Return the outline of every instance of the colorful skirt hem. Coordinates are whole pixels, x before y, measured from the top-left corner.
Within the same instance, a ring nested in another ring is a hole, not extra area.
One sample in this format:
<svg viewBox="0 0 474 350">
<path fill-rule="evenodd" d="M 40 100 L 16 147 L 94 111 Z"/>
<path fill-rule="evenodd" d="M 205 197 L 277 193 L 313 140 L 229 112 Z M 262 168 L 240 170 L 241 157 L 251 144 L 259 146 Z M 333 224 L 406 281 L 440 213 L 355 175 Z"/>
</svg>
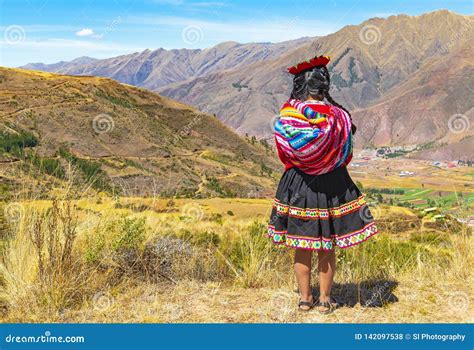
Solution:
<svg viewBox="0 0 474 350">
<path fill-rule="evenodd" d="M 275 231 L 274 227 L 270 225 L 268 227 L 268 231 L 267 235 L 274 244 L 283 245 L 290 248 L 310 250 L 331 250 L 336 246 L 342 249 L 348 248 L 364 242 L 376 234 L 378 230 L 375 222 L 371 222 L 359 230 L 340 237 L 336 236 L 329 239 L 323 237 L 319 238 L 302 237 L 289 234 L 285 231 Z"/>
<path fill-rule="evenodd" d="M 307 174 L 296 168 L 291 168 L 285 171 L 280 181 L 273 204 L 267 235 L 273 243 L 297 249 L 316 250 L 331 250 L 337 247 L 344 249 L 360 244 L 378 233 L 377 226 L 366 201 L 365 196 L 352 181 L 345 166 L 343 166 L 328 173 L 316 176 Z"/>
</svg>

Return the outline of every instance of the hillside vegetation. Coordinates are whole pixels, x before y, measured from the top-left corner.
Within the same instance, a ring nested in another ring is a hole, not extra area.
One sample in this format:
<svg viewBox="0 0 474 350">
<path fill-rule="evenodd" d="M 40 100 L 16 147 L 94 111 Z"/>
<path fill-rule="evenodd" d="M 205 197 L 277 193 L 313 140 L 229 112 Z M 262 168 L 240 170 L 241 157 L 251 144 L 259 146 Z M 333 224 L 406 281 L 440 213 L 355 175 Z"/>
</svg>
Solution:
<svg viewBox="0 0 474 350">
<path fill-rule="evenodd" d="M 215 116 L 204 114 L 190 107 L 148 91 L 119 83 L 109 79 L 93 77 L 76 77 L 17 69 L 0 68 L 0 162 L 2 193 L 41 192 L 45 196 L 64 181 L 65 176 L 74 173 L 73 187 L 83 190 L 103 191 L 123 195 L 172 195 L 205 197 L 210 195 L 227 196 L 257 197 L 272 192 L 280 166 L 268 144 L 249 138 L 242 138 L 220 122 Z"/>
</svg>

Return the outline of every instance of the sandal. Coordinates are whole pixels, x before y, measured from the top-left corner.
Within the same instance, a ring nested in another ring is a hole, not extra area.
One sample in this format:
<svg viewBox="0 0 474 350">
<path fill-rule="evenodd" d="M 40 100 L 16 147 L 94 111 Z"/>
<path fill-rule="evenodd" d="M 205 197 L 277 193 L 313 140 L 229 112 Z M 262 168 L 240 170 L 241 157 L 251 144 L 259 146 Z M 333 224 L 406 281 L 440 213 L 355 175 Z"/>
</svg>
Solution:
<svg viewBox="0 0 474 350">
<path fill-rule="evenodd" d="M 322 307 L 327 309 L 326 310 L 322 310 L 318 308 L 318 310 L 321 314 L 325 314 L 326 315 L 332 313 L 336 309 L 343 305 L 337 301 L 334 297 L 330 297 L 328 301 L 323 302 L 319 301 L 318 306 L 318 307 Z"/>
<path fill-rule="evenodd" d="M 316 304 L 315 299 L 314 301 L 314 297 L 312 301 L 304 301 L 300 300 L 298 304 L 298 309 L 301 311 L 310 311 Z M 308 308 L 303 308 L 303 306 L 306 307 Z"/>
</svg>

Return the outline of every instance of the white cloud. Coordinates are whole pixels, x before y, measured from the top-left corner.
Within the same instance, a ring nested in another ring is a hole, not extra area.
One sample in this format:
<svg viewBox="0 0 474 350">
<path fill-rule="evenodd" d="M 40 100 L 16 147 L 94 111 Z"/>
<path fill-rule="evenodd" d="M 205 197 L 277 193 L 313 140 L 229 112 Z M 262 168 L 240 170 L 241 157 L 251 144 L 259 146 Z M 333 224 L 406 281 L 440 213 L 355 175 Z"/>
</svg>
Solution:
<svg viewBox="0 0 474 350">
<path fill-rule="evenodd" d="M 89 36 L 94 35 L 94 31 L 92 29 L 88 28 L 85 28 L 81 30 L 76 32 L 76 35 L 79 36 Z"/>
</svg>

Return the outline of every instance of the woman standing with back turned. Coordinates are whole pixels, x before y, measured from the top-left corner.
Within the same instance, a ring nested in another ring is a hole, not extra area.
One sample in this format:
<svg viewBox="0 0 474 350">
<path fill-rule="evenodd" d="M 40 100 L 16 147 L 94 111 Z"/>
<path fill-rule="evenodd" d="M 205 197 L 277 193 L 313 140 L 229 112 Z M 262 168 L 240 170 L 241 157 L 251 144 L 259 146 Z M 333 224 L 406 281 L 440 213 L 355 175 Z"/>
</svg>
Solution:
<svg viewBox="0 0 474 350">
<path fill-rule="evenodd" d="M 330 294 L 336 267 L 335 247 L 346 248 L 362 243 L 377 232 L 377 228 L 364 199 L 364 196 L 351 179 L 346 167 L 352 158 L 352 136 L 357 128 L 353 124 L 349 112 L 333 100 L 329 93 L 330 85 L 330 78 L 327 66 L 330 57 L 318 56 L 287 69 L 293 76 L 293 88 L 290 99 L 281 108 L 279 117 L 275 125 L 275 139 L 279 157 L 286 167 L 278 186 L 268 229 L 268 234 L 273 242 L 295 248 L 294 269 L 300 293 L 299 309 L 306 311 L 317 305 L 320 312 L 326 314 L 331 312 L 340 305 Z M 320 291 L 319 301 L 313 299 L 311 287 L 311 265 L 312 251 L 318 251 L 318 264 Z"/>
</svg>

